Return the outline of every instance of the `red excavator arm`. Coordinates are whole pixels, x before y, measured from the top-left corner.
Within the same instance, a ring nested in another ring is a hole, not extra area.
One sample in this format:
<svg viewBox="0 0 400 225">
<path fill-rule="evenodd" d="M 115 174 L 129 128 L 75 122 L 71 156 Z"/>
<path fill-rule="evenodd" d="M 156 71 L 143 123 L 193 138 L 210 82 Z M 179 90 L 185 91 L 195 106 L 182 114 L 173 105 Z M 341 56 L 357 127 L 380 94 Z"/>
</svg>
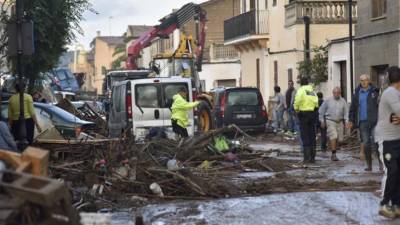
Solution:
<svg viewBox="0 0 400 225">
<path fill-rule="evenodd" d="M 205 33 L 206 13 L 199 5 L 192 3 L 188 3 L 180 9 L 165 17 L 160 20 L 160 24 L 152 28 L 147 32 L 143 34 L 131 44 L 128 48 L 128 57 L 126 63 L 126 69 L 133 70 L 138 69 L 137 61 L 140 56 L 141 50 L 147 47 L 151 44 L 151 41 L 158 37 L 165 38 L 170 34 L 176 29 L 178 29 L 189 21 L 194 17 L 196 21 L 196 30 L 201 29 L 200 33 L 198 33 L 198 46 L 196 50 L 197 63 L 198 69 L 201 68 L 201 61 L 199 64 L 199 60 L 202 60 L 203 50 L 204 45 L 205 41 Z"/>
</svg>

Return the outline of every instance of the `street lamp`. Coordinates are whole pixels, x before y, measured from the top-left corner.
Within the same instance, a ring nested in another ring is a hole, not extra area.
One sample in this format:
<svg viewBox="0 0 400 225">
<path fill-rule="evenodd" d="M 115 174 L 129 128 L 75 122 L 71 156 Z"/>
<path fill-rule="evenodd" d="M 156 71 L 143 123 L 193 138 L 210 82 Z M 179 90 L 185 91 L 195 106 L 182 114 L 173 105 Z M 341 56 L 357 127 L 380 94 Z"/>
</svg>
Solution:
<svg viewBox="0 0 400 225">
<path fill-rule="evenodd" d="M 113 20 L 113 16 L 109 16 L 108 21 L 109 19 L 108 23 L 109 21 L 109 36 L 112 36 L 111 23 L 112 18 Z"/>
</svg>

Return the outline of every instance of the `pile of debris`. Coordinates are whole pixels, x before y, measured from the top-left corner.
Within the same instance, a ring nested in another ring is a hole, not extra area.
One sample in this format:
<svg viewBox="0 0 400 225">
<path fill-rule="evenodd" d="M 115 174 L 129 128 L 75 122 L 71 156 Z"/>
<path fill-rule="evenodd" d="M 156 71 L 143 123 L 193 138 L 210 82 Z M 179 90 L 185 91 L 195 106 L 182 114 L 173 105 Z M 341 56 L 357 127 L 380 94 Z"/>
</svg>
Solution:
<svg viewBox="0 0 400 225">
<path fill-rule="evenodd" d="M 133 143 L 133 138 L 115 141 L 100 141 L 96 143 L 73 145 L 41 145 L 42 148 L 51 149 L 50 166 L 50 175 L 55 178 L 61 178 L 73 189 L 80 193 L 75 196 L 105 201 L 110 203 L 124 201 L 128 198 L 178 199 L 214 198 L 225 197 L 226 191 L 214 181 L 221 178 L 242 172 L 265 171 L 274 171 L 274 166 L 271 166 L 272 159 L 264 152 L 254 152 L 246 143 L 251 137 L 234 125 L 178 141 L 167 139 L 154 139 L 142 144 Z"/>
</svg>

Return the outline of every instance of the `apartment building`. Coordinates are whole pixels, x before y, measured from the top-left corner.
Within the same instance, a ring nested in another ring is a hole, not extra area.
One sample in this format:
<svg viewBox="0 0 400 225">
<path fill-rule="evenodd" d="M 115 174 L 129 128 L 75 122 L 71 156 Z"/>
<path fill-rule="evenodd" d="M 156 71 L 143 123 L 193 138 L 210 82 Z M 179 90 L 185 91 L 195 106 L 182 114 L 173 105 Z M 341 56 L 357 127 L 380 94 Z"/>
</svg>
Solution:
<svg viewBox="0 0 400 225">
<path fill-rule="evenodd" d="M 355 59 L 355 79 L 358 84 L 359 79 L 359 75 L 366 73 L 371 75 L 373 83 L 382 88 L 385 86 L 385 70 L 390 66 L 400 66 L 400 0 L 363 0 L 358 2 L 358 24 L 357 24 L 354 49 Z"/>
<path fill-rule="evenodd" d="M 124 43 L 124 38 L 121 36 L 101 36 L 98 31 L 98 35 L 93 40 L 90 45 L 93 56 L 93 62 L 92 60 L 94 70 L 94 74 L 93 78 L 94 80 L 93 85 L 95 89 L 98 94 L 102 94 L 104 78 L 105 78 L 106 71 L 112 69 L 112 62 L 120 56 L 118 55 L 113 55 L 117 46 Z"/>
<path fill-rule="evenodd" d="M 348 8 L 347 0 L 327 1 L 329 0 L 241 0 L 241 14 L 224 21 L 225 45 L 234 46 L 240 53 L 243 86 L 252 86 L 260 88 L 265 98 L 273 95 L 273 86 L 278 85 L 285 91 L 287 87 L 288 80 L 292 80 L 296 81 L 299 74 L 297 68 L 299 62 L 304 60 L 304 52 L 305 32 L 304 17 L 308 16 L 311 22 L 310 29 L 310 43 L 311 47 L 316 46 L 327 45 L 330 40 L 344 37 L 348 35 Z M 354 20 L 357 16 L 356 6 L 354 3 Z"/>
</svg>

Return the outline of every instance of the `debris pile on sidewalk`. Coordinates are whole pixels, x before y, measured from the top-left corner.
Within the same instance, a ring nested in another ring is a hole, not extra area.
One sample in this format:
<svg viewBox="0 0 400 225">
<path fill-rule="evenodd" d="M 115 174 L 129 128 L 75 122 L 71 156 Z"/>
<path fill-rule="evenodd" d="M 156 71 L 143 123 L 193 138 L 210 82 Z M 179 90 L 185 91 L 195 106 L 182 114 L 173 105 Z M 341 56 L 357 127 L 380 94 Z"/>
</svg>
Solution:
<svg viewBox="0 0 400 225">
<path fill-rule="evenodd" d="M 52 177 L 62 179 L 76 191 L 80 192 L 80 196 L 90 196 L 90 198 L 101 199 L 105 201 L 115 201 L 131 199 L 154 198 L 174 199 L 179 198 L 203 198 L 224 197 L 227 192 L 213 180 L 223 177 L 243 172 L 267 171 L 273 172 L 282 166 L 277 159 L 271 160 L 268 154 L 261 152 L 254 152 L 246 143 L 251 137 L 235 126 L 231 126 L 194 136 L 185 140 L 177 141 L 166 139 L 154 139 L 142 144 L 134 144 L 133 138 L 117 141 L 106 141 L 88 144 L 64 145 L 53 144 L 40 147 L 52 150 L 51 156 L 50 173 Z"/>
</svg>

